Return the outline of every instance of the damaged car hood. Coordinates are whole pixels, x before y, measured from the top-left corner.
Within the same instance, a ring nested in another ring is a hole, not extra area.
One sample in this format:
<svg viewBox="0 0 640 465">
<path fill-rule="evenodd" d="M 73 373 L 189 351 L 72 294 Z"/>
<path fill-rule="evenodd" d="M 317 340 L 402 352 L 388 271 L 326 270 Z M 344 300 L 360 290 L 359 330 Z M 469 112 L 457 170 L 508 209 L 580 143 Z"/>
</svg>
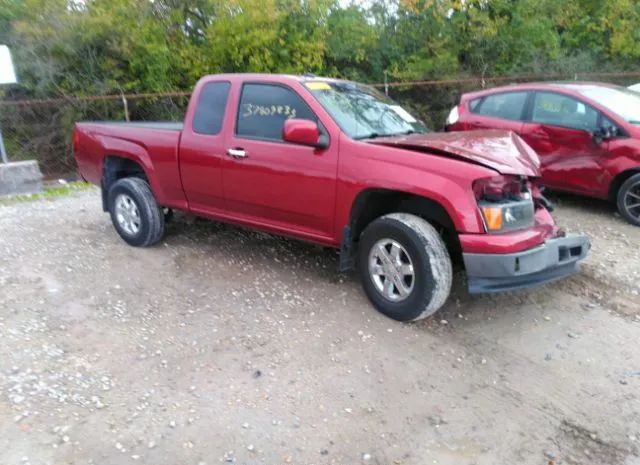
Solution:
<svg viewBox="0 0 640 465">
<path fill-rule="evenodd" d="M 479 131 L 472 131 L 441 133 L 413 134 L 405 136 L 380 138 L 367 140 L 370 144 L 383 145 L 462 159 L 491 168 L 502 174 L 524 175 L 534 177 L 540 177 L 540 163 L 537 155 L 533 149 L 529 146 L 516 134 L 510 131 L 498 130 L 483 130 Z"/>
</svg>

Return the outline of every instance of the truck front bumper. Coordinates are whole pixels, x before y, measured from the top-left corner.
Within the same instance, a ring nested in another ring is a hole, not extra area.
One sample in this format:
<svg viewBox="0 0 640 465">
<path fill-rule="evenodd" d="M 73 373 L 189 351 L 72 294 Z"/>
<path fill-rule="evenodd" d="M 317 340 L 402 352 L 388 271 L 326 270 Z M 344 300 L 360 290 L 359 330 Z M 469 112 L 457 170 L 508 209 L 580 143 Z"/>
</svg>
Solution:
<svg viewBox="0 0 640 465">
<path fill-rule="evenodd" d="M 588 236 L 575 234 L 546 240 L 542 245 L 519 252 L 504 254 L 462 253 L 468 277 L 468 288 L 470 293 L 488 293 L 505 291 L 536 286 L 563 278 L 578 271 L 578 262 L 584 258 L 590 248 Z"/>
</svg>

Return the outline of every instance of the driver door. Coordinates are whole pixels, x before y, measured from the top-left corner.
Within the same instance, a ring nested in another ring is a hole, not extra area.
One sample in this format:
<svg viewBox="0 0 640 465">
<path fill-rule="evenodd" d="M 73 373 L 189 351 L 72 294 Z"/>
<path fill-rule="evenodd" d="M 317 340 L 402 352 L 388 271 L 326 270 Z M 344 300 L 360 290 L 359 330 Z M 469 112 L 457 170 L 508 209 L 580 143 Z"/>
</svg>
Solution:
<svg viewBox="0 0 640 465">
<path fill-rule="evenodd" d="M 332 237 L 335 202 L 338 144 L 330 142 L 328 148 L 318 148 L 286 142 L 282 139 L 284 123 L 288 118 L 307 119 L 319 123 L 318 118 L 300 95 L 290 87 L 279 83 L 250 81 L 242 84 L 233 117 L 236 122 L 233 133 L 227 141 L 227 156 L 223 164 L 223 180 L 225 200 L 228 211 L 246 222 L 321 240 Z"/>
<path fill-rule="evenodd" d="M 608 153 L 608 142 L 596 140 L 592 135 L 600 126 L 601 114 L 591 106 L 568 95 L 552 92 L 536 92 L 533 103 L 529 120 L 523 125 L 521 136 L 537 153 L 540 158 L 543 184 L 553 189 L 587 194 L 600 191 L 604 182 L 602 164 Z"/>
</svg>

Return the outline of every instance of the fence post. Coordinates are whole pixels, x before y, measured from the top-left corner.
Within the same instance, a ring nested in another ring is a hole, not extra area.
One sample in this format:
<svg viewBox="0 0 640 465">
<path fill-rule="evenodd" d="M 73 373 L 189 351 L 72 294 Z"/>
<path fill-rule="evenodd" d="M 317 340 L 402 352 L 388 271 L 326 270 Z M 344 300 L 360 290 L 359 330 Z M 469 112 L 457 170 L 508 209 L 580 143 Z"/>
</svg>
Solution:
<svg viewBox="0 0 640 465">
<path fill-rule="evenodd" d="M 387 75 L 388 73 L 386 69 L 384 71 L 384 85 L 385 95 L 389 96 L 389 91 Z"/>
<path fill-rule="evenodd" d="M 130 122 L 130 120 L 128 108 L 128 102 L 123 92 L 121 90 L 121 97 L 124 109 L 125 116 L 125 120 L 128 122 Z"/>
<path fill-rule="evenodd" d="M 0 125 L 0 155 L 3 163 L 8 164 L 9 162 L 5 147 L 3 137 L 2 128 Z"/>
</svg>

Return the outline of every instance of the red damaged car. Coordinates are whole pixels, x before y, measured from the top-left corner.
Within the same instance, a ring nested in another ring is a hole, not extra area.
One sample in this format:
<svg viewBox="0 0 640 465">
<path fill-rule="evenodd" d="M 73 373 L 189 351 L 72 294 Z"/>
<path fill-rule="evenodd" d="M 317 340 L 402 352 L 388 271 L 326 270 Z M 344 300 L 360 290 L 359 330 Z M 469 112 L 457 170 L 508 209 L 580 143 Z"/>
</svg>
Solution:
<svg viewBox="0 0 640 465">
<path fill-rule="evenodd" d="M 193 91 L 184 124 L 86 122 L 75 125 L 74 150 L 80 173 L 87 180 L 101 186 L 104 211 L 109 212 L 116 231 L 131 246 L 149 246 L 162 238 L 169 208 L 208 218 L 293 237 L 340 250 L 340 269 L 345 270 L 357 266 L 366 295 L 382 313 L 399 320 L 414 320 L 433 314 L 445 303 L 452 285 L 452 261 L 457 258 L 464 264 L 470 292 L 493 292 L 533 286 L 571 275 L 590 248 L 586 235 L 566 235 L 556 227 L 536 186 L 539 171 L 537 155 L 517 136 L 507 131 L 443 134 L 429 133 L 422 123 L 396 103 L 374 89 L 353 82 L 305 76 L 259 75 L 211 75 L 201 79 Z"/>
<path fill-rule="evenodd" d="M 619 86 L 597 83 L 566 82 L 562 83 L 534 83 L 501 87 L 465 94 L 461 98 L 460 104 L 451 110 L 446 125 L 447 131 L 465 131 L 481 129 L 504 129 L 515 132 L 536 151 L 541 161 L 541 183 L 549 188 L 614 201 L 621 215 L 633 224 L 640 225 L 640 94 Z"/>
</svg>

